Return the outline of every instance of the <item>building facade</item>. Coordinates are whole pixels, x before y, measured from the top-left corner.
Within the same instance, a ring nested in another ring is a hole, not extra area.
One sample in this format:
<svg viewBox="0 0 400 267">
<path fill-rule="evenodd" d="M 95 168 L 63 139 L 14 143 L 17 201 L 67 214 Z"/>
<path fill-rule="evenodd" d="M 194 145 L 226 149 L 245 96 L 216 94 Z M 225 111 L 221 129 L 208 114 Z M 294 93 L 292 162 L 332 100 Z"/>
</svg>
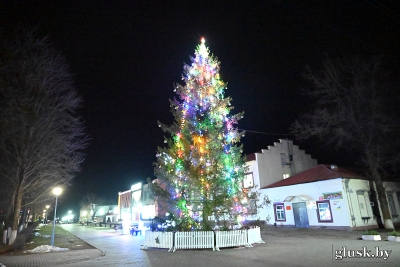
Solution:
<svg viewBox="0 0 400 267">
<path fill-rule="evenodd" d="M 335 165 L 328 166 L 324 165 L 320 165 L 293 176 L 287 179 L 268 185 L 261 189 L 262 196 L 267 196 L 271 200 L 271 204 L 264 208 L 259 215 L 262 218 L 266 218 L 269 224 L 279 226 L 310 227 L 320 227 L 330 229 L 341 229 L 352 230 L 374 228 L 378 228 L 377 218 L 381 213 L 379 209 L 374 209 L 375 204 L 379 206 L 376 199 L 372 197 L 371 193 L 374 187 L 368 179 L 343 168 L 339 168 Z M 390 203 L 393 221 L 395 224 L 400 222 L 397 213 L 400 213 L 400 205 L 398 195 L 400 195 L 400 183 L 393 183 L 384 182 L 389 203 Z"/>
<path fill-rule="evenodd" d="M 284 139 L 279 139 L 279 142 L 275 142 L 273 146 L 268 146 L 268 149 L 262 149 L 261 152 L 254 153 L 247 156 L 247 162 L 248 170 L 244 184 L 245 187 L 256 185 L 261 188 L 311 168 L 317 166 L 317 160 L 312 158 L 311 155 L 307 154 L 296 145 L 294 145 L 292 140 Z"/>
<path fill-rule="evenodd" d="M 148 184 L 137 183 L 132 185 L 130 190 L 118 193 L 118 220 L 127 225 L 135 224 L 139 225 L 139 229 L 146 229 L 150 227 L 151 221 L 155 216 L 156 212 L 155 204 L 152 195 L 151 191 Z M 129 226 L 125 227 L 122 229 L 129 229 Z"/>
</svg>

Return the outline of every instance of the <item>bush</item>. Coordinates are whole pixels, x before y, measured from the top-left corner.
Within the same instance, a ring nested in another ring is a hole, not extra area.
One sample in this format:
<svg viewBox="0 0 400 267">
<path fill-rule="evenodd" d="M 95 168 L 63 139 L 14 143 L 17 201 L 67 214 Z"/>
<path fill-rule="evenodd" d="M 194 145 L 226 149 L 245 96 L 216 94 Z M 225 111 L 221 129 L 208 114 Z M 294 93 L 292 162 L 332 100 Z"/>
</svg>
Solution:
<svg viewBox="0 0 400 267">
<path fill-rule="evenodd" d="M 399 237 L 400 236 L 400 232 L 392 231 L 393 232 L 388 232 L 388 236 L 394 236 Z"/>
<path fill-rule="evenodd" d="M 367 230 L 367 231 L 362 234 L 365 235 L 379 235 L 379 233 L 377 231 L 373 230 Z"/>
<path fill-rule="evenodd" d="M 260 227 L 261 230 L 263 230 L 266 225 L 265 221 L 263 221 L 259 219 L 255 220 L 245 221 L 242 223 L 243 227 L 241 228 L 245 229 L 249 229 L 255 227 Z"/>
</svg>

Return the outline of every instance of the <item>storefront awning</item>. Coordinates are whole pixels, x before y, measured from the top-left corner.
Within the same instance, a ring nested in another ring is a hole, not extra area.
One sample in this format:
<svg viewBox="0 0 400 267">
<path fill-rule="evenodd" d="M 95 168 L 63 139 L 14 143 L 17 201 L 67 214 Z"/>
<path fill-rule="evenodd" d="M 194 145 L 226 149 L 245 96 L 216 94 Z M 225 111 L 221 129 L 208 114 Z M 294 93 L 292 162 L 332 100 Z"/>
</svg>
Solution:
<svg viewBox="0 0 400 267">
<path fill-rule="evenodd" d="M 299 202 L 304 202 L 314 200 L 313 198 L 307 195 L 298 195 L 294 196 L 290 196 L 286 197 L 284 201 L 282 202 L 294 202 L 292 203 Z"/>
</svg>

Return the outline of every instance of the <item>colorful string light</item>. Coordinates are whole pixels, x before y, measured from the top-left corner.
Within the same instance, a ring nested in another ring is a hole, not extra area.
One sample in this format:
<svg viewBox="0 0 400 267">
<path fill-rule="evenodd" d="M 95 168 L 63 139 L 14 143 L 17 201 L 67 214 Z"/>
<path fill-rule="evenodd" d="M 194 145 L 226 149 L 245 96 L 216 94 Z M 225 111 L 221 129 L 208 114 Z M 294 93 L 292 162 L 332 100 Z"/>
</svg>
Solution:
<svg viewBox="0 0 400 267">
<path fill-rule="evenodd" d="M 239 182 L 244 178 L 245 163 L 237 144 L 242 136 L 234 126 L 242 114 L 229 116 L 231 109 L 231 98 L 224 98 L 224 92 L 226 85 L 219 77 L 219 63 L 216 58 L 210 55 L 209 50 L 205 45 L 205 39 L 202 37 L 201 44 L 197 46 L 191 66 L 187 65 L 184 66 L 183 80 L 185 85 L 177 85 L 174 90 L 181 101 L 171 102 L 173 107 L 172 111 L 177 121 L 175 132 L 172 126 L 166 129 L 172 136 L 172 142 L 167 142 L 170 147 L 162 149 L 157 153 L 159 167 L 156 174 L 169 182 L 170 193 L 173 199 L 177 199 L 175 212 L 181 216 L 190 216 L 202 229 L 206 226 L 209 216 L 218 210 L 234 210 L 240 201 L 242 189 Z"/>
</svg>

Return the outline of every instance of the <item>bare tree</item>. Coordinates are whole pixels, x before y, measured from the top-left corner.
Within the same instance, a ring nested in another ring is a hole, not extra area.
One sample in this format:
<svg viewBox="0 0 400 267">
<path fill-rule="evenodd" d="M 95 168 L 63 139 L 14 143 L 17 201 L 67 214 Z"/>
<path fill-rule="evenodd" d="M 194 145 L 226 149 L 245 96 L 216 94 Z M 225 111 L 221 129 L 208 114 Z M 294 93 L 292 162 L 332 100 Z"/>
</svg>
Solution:
<svg viewBox="0 0 400 267">
<path fill-rule="evenodd" d="M 93 193 L 87 193 L 84 197 L 80 202 L 80 206 L 83 207 L 88 207 L 90 216 L 91 216 L 92 221 L 93 221 L 95 217 L 98 210 L 99 210 L 100 206 L 104 204 L 105 202 L 104 198 L 100 197 L 97 195 Z"/>
<path fill-rule="evenodd" d="M 83 131 L 83 125 L 76 113 L 82 101 L 74 89 L 71 76 L 64 60 L 61 56 L 52 50 L 45 39 L 36 37 L 35 31 L 16 30 L 11 34 L 1 33 L 0 68 L 0 179 L 6 181 L 8 190 L 12 196 L 9 203 L 13 210 L 12 236 L 9 243 L 12 244 L 16 237 L 20 210 L 22 205 L 39 201 L 49 196 L 50 190 L 55 186 L 67 186 L 83 160 L 82 149 L 86 147 L 87 139 Z"/>
<path fill-rule="evenodd" d="M 379 57 L 371 60 L 361 60 L 359 56 L 350 60 L 340 60 L 334 61 L 327 59 L 321 72 L 316 74 L 309 70 L 306 76 L 314 85 L 304 91 L 315 100 L 315 110 L 303 116 L 292 125 L 292 130 L 298 139 L 306 139 L 314 136 L 319 138 L 322 144 L 327 146 L 347 149 L 350 153 L 356 153 L 362 166 L 366 169 L 366 173 L 375 184 L 378 198 L 382 212 L 384 228 L 394 229 L 382 180 L 387 177 L 389 169 L 398 158 L 398 154 L 395 150 L 398 146 L 399 121 L 393 115 L 397 114 L 394 110 L 394 100 L 399 88 L 385 68 Z"/>
</svg>

